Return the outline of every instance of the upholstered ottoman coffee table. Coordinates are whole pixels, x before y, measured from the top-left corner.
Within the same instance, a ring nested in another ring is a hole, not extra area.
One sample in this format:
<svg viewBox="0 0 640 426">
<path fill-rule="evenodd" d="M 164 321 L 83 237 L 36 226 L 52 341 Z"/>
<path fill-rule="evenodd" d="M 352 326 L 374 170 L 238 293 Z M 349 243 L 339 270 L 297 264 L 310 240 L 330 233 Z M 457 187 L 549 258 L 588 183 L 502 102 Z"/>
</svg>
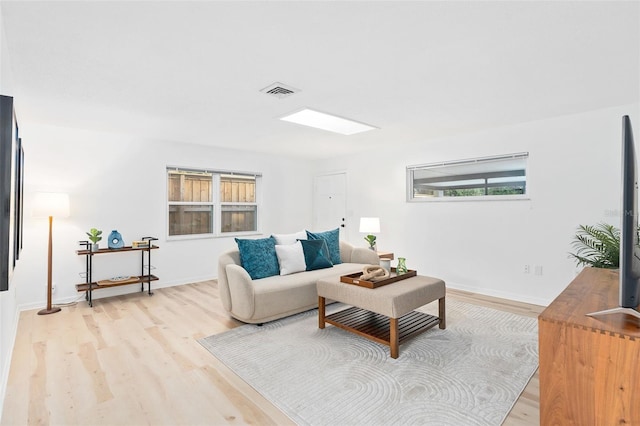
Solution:
<svg viewBox="0 0 640 426">
<path fill-rule="evenodd" d="M 328 323 L 390 347 L 390 356 L 397 359 L 399 355 L 399 345 L 408 339 L 436 325 L 441 329 L 446 328 L 445 311 L 445 297 L 446 289 L 444 281 L 437 278 L 422 276 L 416 276 L 376 288 L 368 288 L 342 282 L 339 277 L 318 280 L 317 284 L 319 312 L 319 328 L 323 330 Z M 325 312 L 326 299 L 342 302 L 353 307 L 327 316 Z M 439 300 L 439 318 L 414 310 L 435 300 Z"/>
</svg>

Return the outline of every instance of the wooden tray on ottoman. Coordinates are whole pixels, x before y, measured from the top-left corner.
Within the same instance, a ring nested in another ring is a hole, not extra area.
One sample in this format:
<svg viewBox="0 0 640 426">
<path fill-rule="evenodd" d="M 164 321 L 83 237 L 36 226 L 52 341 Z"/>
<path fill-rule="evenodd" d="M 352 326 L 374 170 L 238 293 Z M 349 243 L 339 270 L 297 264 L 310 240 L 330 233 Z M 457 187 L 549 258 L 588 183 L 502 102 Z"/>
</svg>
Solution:
<svg viewBox="0 0 640 426">
<path fill-rule="evenodd" d="M 344 283 L 356 285 L 372 289 L 393 283 L 402 280 L 413 277 L 417 275 L 417 270 L 410 270 L 406 273 L 401 275 L 396 275 L 396 268 L 392 267 L 390 277 L 382 280 L 376 281 L 372 281 L 360 280 L 359 277 L 361 277 L 363 273 L 362 272 L 358 272 L 341 276 L 340 281 Z"/>
</svg>

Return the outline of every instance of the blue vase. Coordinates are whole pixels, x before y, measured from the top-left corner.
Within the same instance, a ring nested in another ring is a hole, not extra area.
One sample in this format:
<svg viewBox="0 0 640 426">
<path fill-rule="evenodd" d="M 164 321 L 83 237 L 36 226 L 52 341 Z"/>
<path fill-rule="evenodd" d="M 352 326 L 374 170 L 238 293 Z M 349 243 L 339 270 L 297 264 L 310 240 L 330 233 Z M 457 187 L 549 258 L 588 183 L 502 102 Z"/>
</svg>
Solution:
<svg viewBox="0 0 640 426">
<path fill-rule="evenodd" d="M 108 247 L 111 249 L 115 249 L 124 247 L 124 242 L 120 233 L 116 230 L 112 230 L 108 238 Z"/>
</svg>

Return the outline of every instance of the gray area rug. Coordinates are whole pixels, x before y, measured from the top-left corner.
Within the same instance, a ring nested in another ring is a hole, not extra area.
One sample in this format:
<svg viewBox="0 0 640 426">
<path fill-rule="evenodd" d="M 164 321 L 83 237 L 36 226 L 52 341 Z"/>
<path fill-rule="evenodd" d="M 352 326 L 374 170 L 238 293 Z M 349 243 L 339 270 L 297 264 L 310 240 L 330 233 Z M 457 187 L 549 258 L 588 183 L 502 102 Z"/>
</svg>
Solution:
<svg viewBox="0 0 640 426">
<path fill-rule="evenodd" d="M 267 399 L 300 425 L 474 425 L 501 425 L 538 366 L 536 319 L 455 301 L 447 301 L 447 329 L 433 328 L 401 345 L 399 359 L 390 359 L 388 347 L 329 325 L 322 331 L 317 326 L 317 309 L 266 324 L 262 327 L 247 325 L 199 340 L 202 345 Z M 343 309 L 345 305 L 336 304 L 327 306 L 327 314 Z M 437 315 L 437 302 L 433 307 L 421 308 L 426 312 Z"/>
</svg>

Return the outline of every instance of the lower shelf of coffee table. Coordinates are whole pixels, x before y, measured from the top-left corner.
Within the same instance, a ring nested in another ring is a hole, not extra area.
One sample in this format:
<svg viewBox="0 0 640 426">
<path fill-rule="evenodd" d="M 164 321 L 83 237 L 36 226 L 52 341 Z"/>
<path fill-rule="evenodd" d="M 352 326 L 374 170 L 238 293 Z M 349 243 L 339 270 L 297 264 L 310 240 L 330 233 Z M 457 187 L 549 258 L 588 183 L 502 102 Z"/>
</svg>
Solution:
<svg viewBox="0 0 640 426">
<path fill-rule="evenodd" d="M 325 317 L 325 322 L 367 338 L 376 342 L 390 346 L 390 321 L 389 317 L 356 307 L 352 307 L 332 314 Z M 439 318 L 431 315 L 416 311 L 412 311 L 398 319 L 398 335 L 400 344 L 412 337 L 440 323 Z"/>
</svg>

